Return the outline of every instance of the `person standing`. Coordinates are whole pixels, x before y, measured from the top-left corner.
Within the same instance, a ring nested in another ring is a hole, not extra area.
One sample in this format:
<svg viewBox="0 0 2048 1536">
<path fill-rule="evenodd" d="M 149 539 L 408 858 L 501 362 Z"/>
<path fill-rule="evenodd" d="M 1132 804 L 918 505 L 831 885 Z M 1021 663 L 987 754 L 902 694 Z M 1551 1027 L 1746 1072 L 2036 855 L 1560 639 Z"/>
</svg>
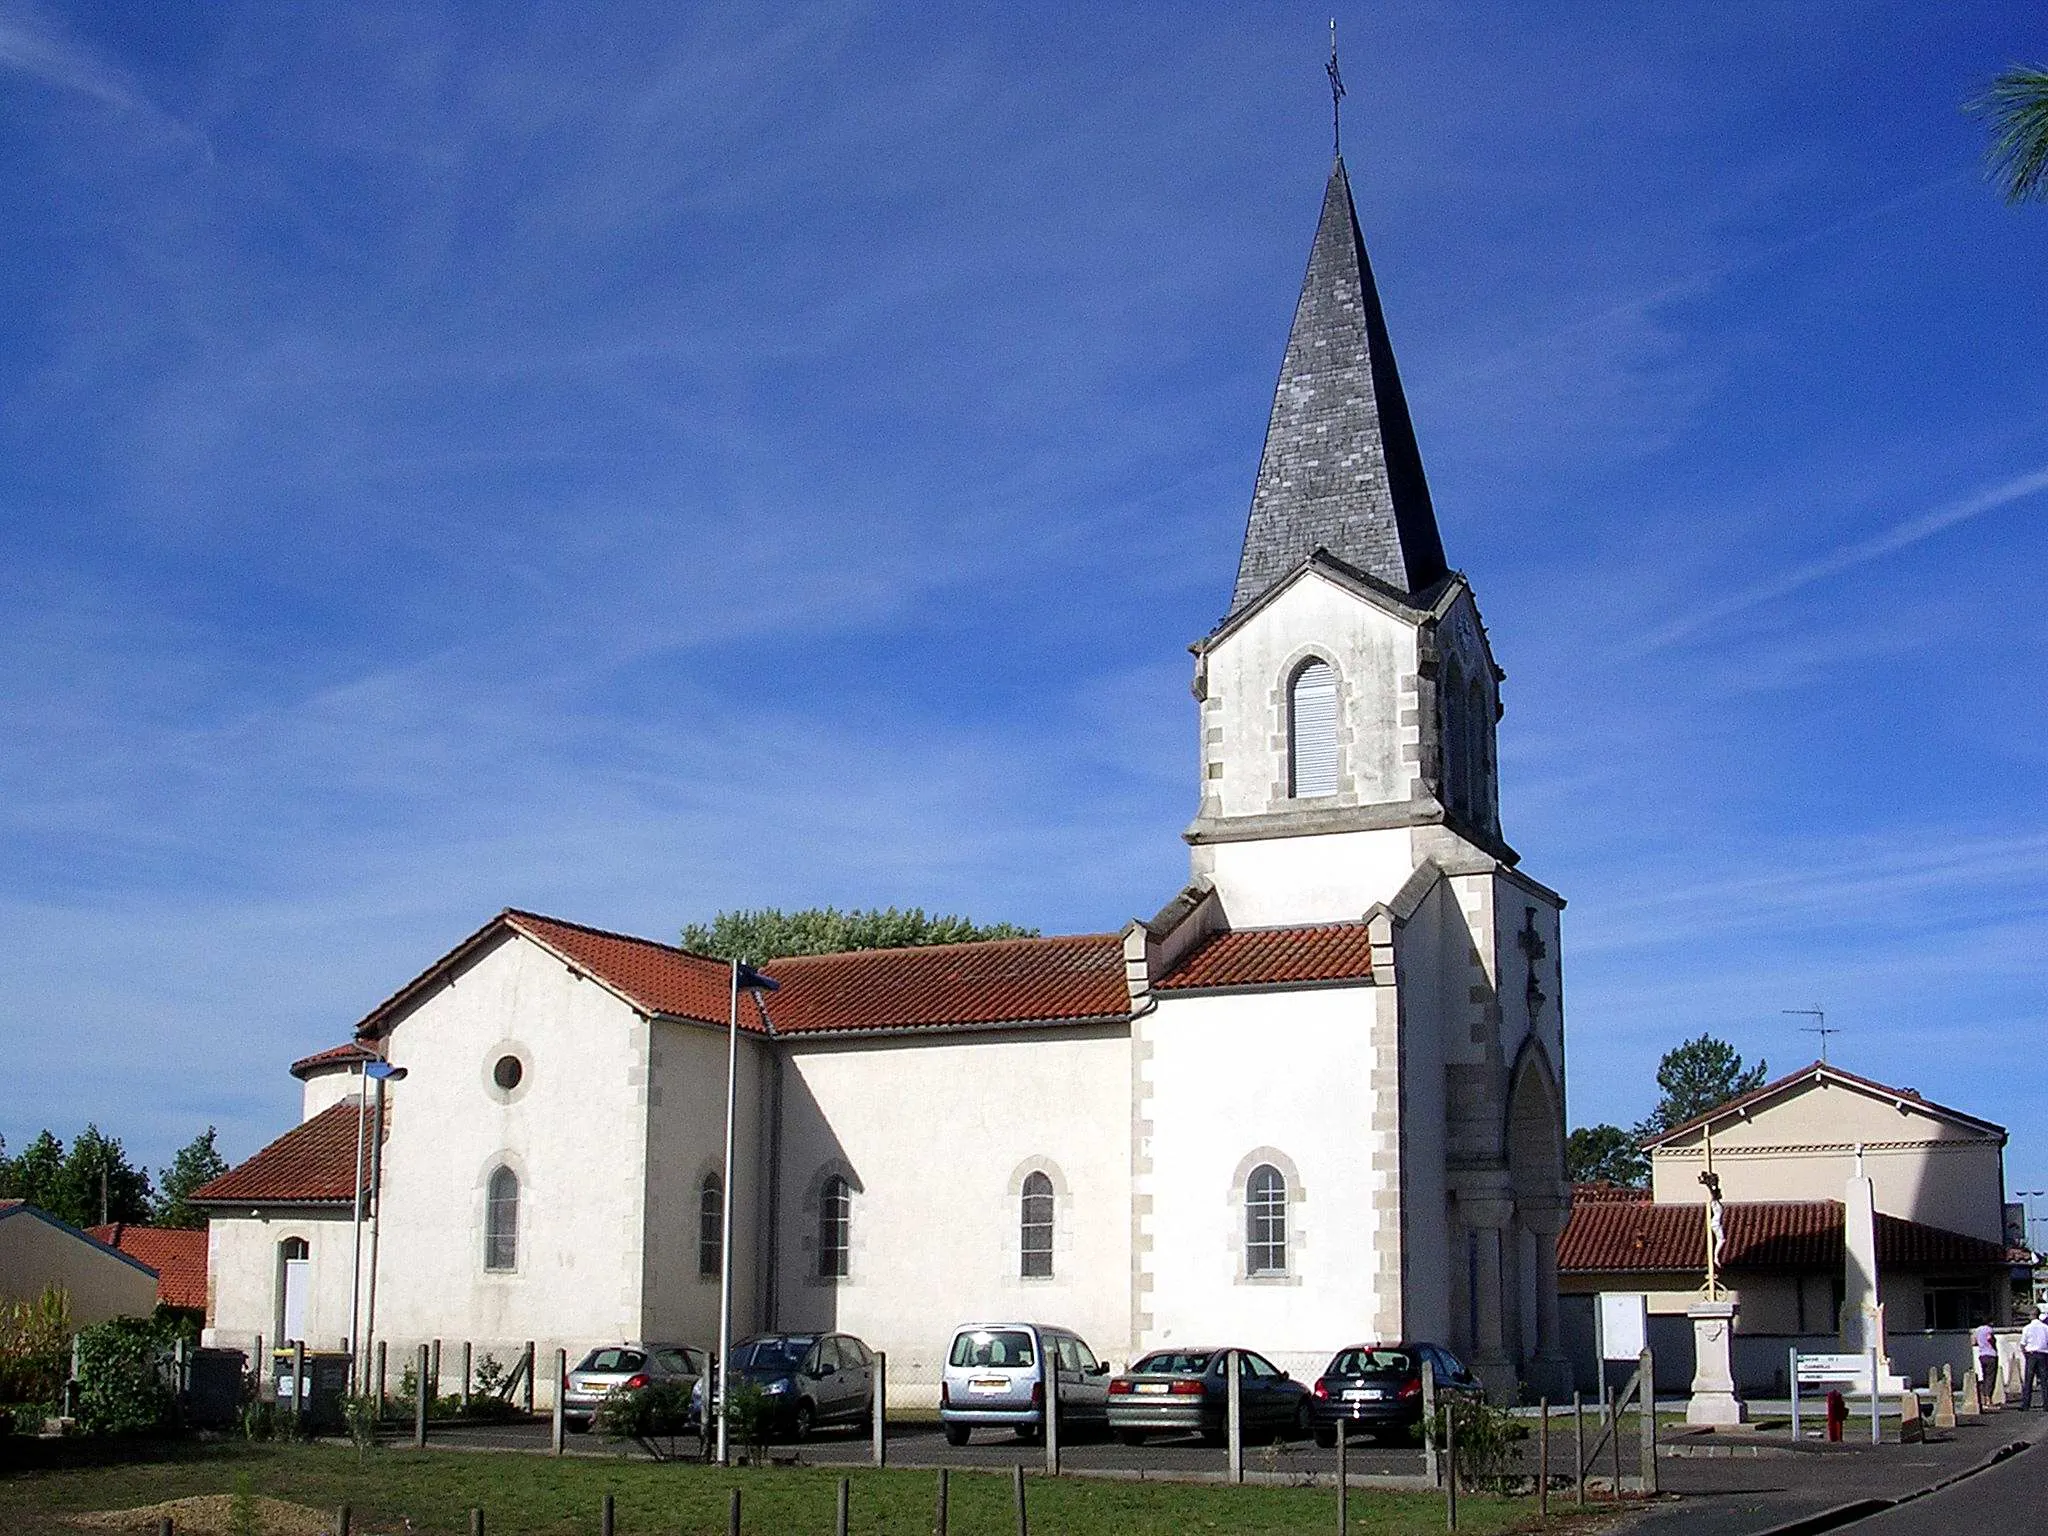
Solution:
<svg viewBox="0 0 2048 1536">
<path fill-rule="evenodd" d="M 1997 1377 L 1997 1351 L 1994 1330 L 1988 1321 L 1979 1324 L 1972 1332 L 1972 1344 L 1977 1363 L 1977 1372 L 1982 1402 L 1989 1404 L 1993 1400 Z"/>
<path fill-rule="evenodd" d="M 2048 1307 L 2042 1307 L 2036 1318 L 2022 1330 L 2021 1343 L 2024 1359 L 2024 1370 L 2019 1408 L 2024 1412 L 2031 1404 L 2035 1386 L 2038 1380 L 2042 1393 L 2042 1410 L 2048 1413 Z"/>
</svg>

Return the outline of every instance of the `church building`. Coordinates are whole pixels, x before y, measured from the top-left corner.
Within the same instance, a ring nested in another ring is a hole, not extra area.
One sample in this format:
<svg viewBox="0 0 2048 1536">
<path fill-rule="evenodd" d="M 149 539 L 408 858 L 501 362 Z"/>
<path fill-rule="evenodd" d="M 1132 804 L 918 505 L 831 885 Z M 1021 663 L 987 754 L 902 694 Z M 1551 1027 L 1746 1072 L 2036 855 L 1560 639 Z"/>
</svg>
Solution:
<svg viewBox="0 0 2048 1536">
<path fill-rule="evenodd" d="M 1069 1326 L 1118 1364 L 1155 1345 L 1240 1343 L 1310 1376 L 1346 1343 L 1404 1338 L 1446 1343 L 1502 1398 L 1570 1389 L 1558 1330 L 1556 1240 L 1567 1213 L 1559 895 L 1522 873 L 1500 827 L 1496 739 L 1503 680 L 1467 579 L 1448 565 L 1342 159 L 1334 163 L 1285 353 L 1227 616 L 1193 646 L 1200 784 L 1185 888 L 1119 932 L 782 959 L 763 966 L 780 990 L 742 997 L 736 1160 L 723 1182 L 729 966 L 663 943 L 512 909 L 493 917 L 360 1019 L 349 1042 L 293 1066 L 304 1085 L 302 1122 L 196 1197 L 210 1209 L 208 1335 L 226 1346 L 296 1338 L 332 1350 L 348 1338 L 352 1306 L 397 1358 L 431 1338 L 513 1356 L 630 1338 L 707 1345 L 716 1338 L 723 1204 L 731 1197 L 736 1330 L 842 1328 L 887 1351 L 899 1401 L 933 1393 L 953 1324 L 1014 1318 Z M 367 1061 L 404 1069 L 386 1088 L 386 1124 L 361 1130 Z M 379 1195 L 355 1239 L 356 1167 L 374 1151 Z"/>
</svg>

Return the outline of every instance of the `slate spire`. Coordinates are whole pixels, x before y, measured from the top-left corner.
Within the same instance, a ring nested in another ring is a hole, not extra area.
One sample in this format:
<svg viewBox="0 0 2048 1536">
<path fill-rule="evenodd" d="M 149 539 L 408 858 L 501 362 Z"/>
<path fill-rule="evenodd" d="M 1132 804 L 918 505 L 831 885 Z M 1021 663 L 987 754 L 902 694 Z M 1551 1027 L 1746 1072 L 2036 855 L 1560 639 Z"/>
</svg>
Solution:
<svg viewBox="0 0 2048 1536">
<path fill-rule="evenodd" d="M 1333 165 L 1275 396 L 1232 602 L 1233 611 L 1256 598 L 1317 547 L 1405 593 L 1417 593 L 1446 574 L 1445 560 L 1419 453 L 1341 157 Z"/>
</svg>

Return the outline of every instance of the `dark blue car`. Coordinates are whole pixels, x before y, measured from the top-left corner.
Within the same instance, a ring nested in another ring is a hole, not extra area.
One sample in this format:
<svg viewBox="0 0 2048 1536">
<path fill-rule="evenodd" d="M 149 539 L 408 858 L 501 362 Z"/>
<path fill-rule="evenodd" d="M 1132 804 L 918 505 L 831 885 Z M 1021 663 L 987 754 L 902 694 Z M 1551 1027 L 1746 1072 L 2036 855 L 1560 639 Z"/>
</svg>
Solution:
<svg viewBox="0 0 2048 1536">
<path fill-rule="evenodd" d="M 776 1437 L 804 1441 L 814 1429 L 832 1425 L 864 1426 L 871 1421 L 874 1396 L 873 1355 L 861 1340 L 846 1334 L 780 1333 L 753 1336 L 735 1345 L 732 1352 L 733 1383 L 757 1387 L 769 1400 L 771 1433 Z M 704 1387 L 701 1381 L 692 1398 L 692 1417 L 702 1421 Z"/>
</svg>

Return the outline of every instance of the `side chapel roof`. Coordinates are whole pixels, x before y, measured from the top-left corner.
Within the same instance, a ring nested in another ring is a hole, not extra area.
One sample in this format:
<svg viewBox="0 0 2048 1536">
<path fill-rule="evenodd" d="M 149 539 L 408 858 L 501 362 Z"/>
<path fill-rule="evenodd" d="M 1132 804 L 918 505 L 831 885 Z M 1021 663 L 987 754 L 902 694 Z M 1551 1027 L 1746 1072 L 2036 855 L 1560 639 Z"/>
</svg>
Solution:
<svg viewBox="0 0 2048 1536">
<path fill-rule="evenodd" d="M 1334 162 L 1277 385 L 1231 606 L 1233 612 L 1251 602 L 1318 548 L 1404 594 L 1420 593 L 1447 574 L 1444 554 L 1419 451 L 1341 156 Z"/>
<path fill-rule="evenodd" d="M 1610 1199 L 1574 1204 L 1569 1221 L 1557 1240 L 1560 1272 L 1601 1273 L 1703 1271 L 1706 1263 L 1705 1207 L 1697 1203 L 1657 1203 L 1647 1200 Z M 1721 1264 L 1731 1270 L 1840 1268 L 1843 1263 L 1844 1205 L 1837 1200 L 1790 1202 L 1728 1202 L 1724 1208 L 1726 1234 Z M 1879 1212 L 1876 1216 L 1877 1259 L 1881 1269 L 1938 1265 L 1997 1265 L 2007 1263 L 2007 1250 L 2000 1244 Z"/>
</svg>

